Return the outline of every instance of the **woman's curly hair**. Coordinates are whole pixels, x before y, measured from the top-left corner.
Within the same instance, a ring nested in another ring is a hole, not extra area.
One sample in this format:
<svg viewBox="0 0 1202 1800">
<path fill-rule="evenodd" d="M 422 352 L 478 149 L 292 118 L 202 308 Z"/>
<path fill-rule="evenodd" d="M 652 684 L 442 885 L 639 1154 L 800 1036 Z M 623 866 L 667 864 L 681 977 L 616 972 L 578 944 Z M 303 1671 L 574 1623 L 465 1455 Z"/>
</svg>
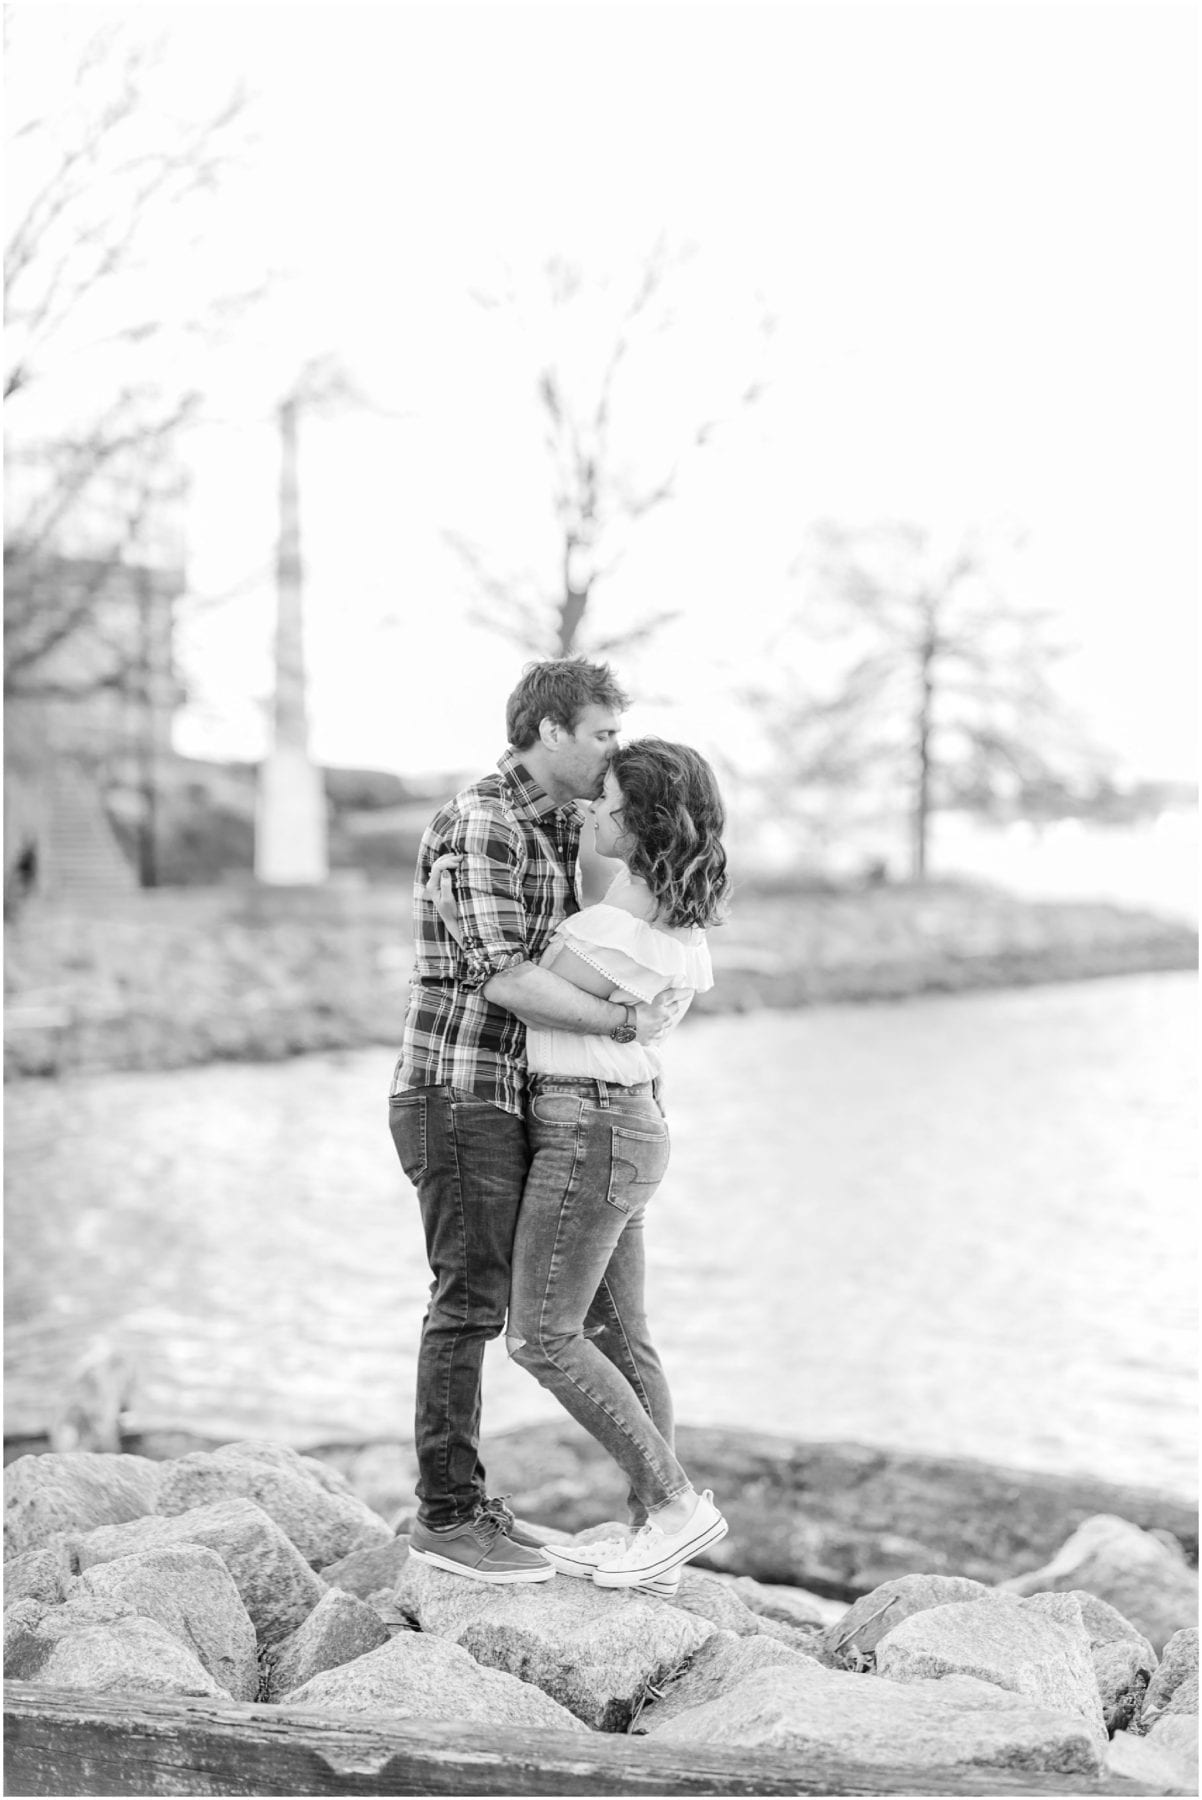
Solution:
<svg viewBox="0 0 1202 1800">
<path fill-rule="evenodd" d="M 631 872 L 643 878 L 659 904 L 659 917 L 670 926 L 711 925 L 723 922 L 729 885 L 725 853 L 720 836 L 725 824 L 724 808 L 713 771 L 707 761 L 690 747 L 646 736 L 617 749 L 609 765 L 622 792 L 621 826 L 635 842 L 627 861 Z"/>
</svg>

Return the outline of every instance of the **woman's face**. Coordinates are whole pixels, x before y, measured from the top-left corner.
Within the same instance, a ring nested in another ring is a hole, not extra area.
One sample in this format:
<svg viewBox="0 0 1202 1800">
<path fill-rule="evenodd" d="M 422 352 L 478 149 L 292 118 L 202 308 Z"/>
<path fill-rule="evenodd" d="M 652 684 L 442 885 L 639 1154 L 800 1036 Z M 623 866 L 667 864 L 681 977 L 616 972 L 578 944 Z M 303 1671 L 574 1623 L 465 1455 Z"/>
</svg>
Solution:
<svg viewBox="0 0 1202 1800">
<path fill-rule="evenodd" d="M 622 815 L 623 796 L 616 777 L 611 770 L 606 770 L 602 794 L 590 806 L 594 826 L 596 851 L 600 856 L 613 858 L 621 857 L 627 844 Z"/>
</svg>

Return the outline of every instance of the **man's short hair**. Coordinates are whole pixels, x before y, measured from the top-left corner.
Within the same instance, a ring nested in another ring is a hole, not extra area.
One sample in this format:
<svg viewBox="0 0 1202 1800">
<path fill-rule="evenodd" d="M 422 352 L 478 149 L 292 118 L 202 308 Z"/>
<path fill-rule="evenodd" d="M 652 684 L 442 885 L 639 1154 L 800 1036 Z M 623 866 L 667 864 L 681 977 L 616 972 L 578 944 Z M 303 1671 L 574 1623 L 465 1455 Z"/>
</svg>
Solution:
<svg viewBox="0 0 1202 1800">
<path fill-rule="evenodd" d="M 607 664 L 592 663 L 581 657 L 537 661 L 528 664 L 508 700 L 506 714 L 507 740 L 516 750 L 526 749 L 538 739 L 541 720 L 549 718 L 573 733 L 585 708 L 591 703 L 621 713 L 630 703 Z"/>
</svg>

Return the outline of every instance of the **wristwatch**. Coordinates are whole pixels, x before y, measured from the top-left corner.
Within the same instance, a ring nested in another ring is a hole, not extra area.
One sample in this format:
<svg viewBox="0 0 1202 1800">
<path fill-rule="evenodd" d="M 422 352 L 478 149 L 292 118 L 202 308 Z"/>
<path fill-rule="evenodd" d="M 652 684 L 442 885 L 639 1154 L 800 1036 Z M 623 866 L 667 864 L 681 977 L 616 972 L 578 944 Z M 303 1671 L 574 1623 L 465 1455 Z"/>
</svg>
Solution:
<svg viewBox="0 0 1202 1800">
<path fill-rule="evenodd" d="M 623 1003 L 625 1016 L 623 1021 L 612 1029 L 609 1034 L 612 1040 L 620 1044 L 629 1044 L 635 1040 L 637 1031 L 636 1012 L 634 1006 L 628 1003 Z"/>
</svg>

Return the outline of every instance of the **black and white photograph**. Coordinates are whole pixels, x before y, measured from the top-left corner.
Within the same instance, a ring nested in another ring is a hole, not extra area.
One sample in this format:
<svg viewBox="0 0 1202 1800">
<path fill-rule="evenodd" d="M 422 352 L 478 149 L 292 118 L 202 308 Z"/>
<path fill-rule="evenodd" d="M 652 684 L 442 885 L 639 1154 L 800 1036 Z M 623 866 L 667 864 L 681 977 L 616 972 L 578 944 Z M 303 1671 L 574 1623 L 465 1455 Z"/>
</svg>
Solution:
<svg viewBox="0 0 1202 1800">
<path fill-rule="evenodd" d="M 256 0 L 14 1 L 4 9 L 5 1792 L 15 1795 L 1196 1795 L 1198 1791 L 1198 1114 L 1199 16 L 1188 0 Z"/>
</svg>

